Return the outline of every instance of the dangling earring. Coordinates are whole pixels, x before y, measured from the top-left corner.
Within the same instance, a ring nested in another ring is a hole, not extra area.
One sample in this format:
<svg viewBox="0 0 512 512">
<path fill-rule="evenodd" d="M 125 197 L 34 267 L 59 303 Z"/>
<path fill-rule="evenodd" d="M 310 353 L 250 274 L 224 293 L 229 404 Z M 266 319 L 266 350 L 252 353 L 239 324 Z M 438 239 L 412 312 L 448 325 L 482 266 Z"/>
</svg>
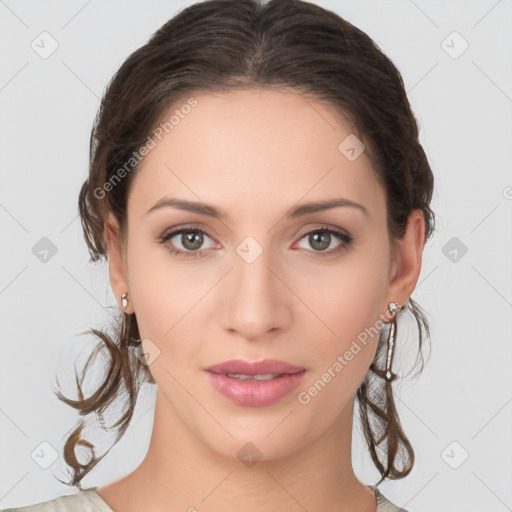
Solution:
<svg viewBox="0 0 512 512">
<path fill-rule="evenodd" d="M 127 292 L 126 292 L 122 294 L 121 299 L 122 307 L 125 308 L 127 307 L 128 303 Z"/>
<path fill-rule="evenodd" d="M 389 330 L 387 341 L 387 348 L 386 367 L 385 371 L 378 368 L 374 362 L 370 365 L 370 369 L 380 377 L 384 378 L 386 380 L 386 384 L 390 383 L 398 376 L 391 371 L 392 366 L 392 362 L 394 354 L 395 343 L 397 332 L 396 316 L 398 312 L 404 308 L 405 306 L 395 302 L 388 302 L 388 311 L 392 316 L 392 321 Z"/>
<path fill-rule="evenodd" d="M 396 316 L 399 311 L 405 307 L 395 302 L 390 302 L 388 305 L 388 310 L 392 315 L 392 320 L 391 324 L 389 328 L 389 332 L 387 342 L 388 352 L 387 350 L 386 368 L 384 378 L 389 382 L 393 381 L 397 376 L 396 374 L 391 371 L 393 357 L 394 355 L 394 347 L 397 333 L 397 329 Z"/>
</svg>

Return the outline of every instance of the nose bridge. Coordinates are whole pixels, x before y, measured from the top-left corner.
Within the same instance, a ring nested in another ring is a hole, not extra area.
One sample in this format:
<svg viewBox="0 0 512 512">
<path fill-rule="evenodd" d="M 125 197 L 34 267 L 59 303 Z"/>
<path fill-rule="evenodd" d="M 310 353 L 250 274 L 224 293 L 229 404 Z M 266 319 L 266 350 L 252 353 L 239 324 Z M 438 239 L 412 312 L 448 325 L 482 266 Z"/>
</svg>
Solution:
<svg viewBox="0 0 512 512">
<path fill-rule="evenodd" d="M 265 247 L 252 237 L 247 237 L 237 246 L 233 264 L 232 279 L 232 284 L 229 288 L 229 296 L 225 298 L 224 325 L 226 329 L 237 331 L 241 336 L 247 339 L 253 339 L 263 336 L 270 331 L 282 327 L 286 319 L 286 288 L 276 275 L 272 256 L 273 252 L 269 247 Z"/>
</svg>

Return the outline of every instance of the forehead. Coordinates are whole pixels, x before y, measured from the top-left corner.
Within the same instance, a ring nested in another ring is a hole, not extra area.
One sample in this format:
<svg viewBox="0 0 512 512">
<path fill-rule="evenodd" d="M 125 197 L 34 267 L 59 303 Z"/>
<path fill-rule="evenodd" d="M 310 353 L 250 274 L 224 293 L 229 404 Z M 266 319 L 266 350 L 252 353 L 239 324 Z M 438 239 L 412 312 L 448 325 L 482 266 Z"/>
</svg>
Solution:
<svg viewBox="0 0 512 512">
<path fill-rule="evenodd" d="M 180 116 L 178 122 L 162 136 L 141 163 L 133 184 L 129 200 L 133 209 L 142 214 L 166 194 L 223 205 L 231 203 L 234 207 L 253 206 L 281 202 L 290 205 L 298 202 L 303 198 L 308 201 L 342 196 L 377 208 L 383 206 L 384 197 L 364 150 L 356 160 L 349 160 L 339 145 L 354 136 L 350 125 L 327 102 L 320 102 L 290 90 L 247 89 L 224 93 L 205 93 L 194 95 L 196 105 Z M 169 119 L 180 104 L 176 104 L 162 119 Z"/>
</svg>

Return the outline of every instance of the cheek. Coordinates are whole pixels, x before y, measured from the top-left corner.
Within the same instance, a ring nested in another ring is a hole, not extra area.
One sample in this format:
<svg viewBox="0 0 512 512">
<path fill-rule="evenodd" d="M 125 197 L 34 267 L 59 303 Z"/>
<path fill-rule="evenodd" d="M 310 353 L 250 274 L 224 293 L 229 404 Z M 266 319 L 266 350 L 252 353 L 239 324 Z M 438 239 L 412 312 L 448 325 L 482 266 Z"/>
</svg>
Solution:
<svg viewBox="0 0 512 512">
<path fill-rule="evenodd" d="M 137 234 L 131 234 L 132 245 L 128 250 L 129 286 L 133 300 L 133 306 L 136 312 L 139 329 L 141 336 L 162 341 L 168 332 L 176 323 L 183 314 L 181 311 L 186 300 L 187 289 L 181 285 L 177 276 L 170 265 L 166 265 L 166 250 L 157 244 L 152 244 L 146 240 L 137 241 Z"/>
<path fill-rule="evenodd" d="M 379 304 L 367 289 L 361 286 L 352 288 L 346 284 L 341 293 L 331 294 L 329 300 L 322 299 L 320 311 L 322 319 L 333 332 L 319 326 L 328 335 L 311 337 L 316 342 L 309 347 L 311 366 L 310 376 L 299 391 L 298 399 L 301 404 L 312 404 L 315 409 L 322 410 L 326 422 L 333 421 L 353 398 L 374 359 L 378 338 L 380 323 L 375 320 L 379 318 Z"/>
<path fill-rule="evenodd" d="M 382 247 L 369 248 L 360 248 L 341 257 L 338 263 L 324 267 L 317 265 L 314 272 L 305 273 L 299 282 L 301 296 L 306 304 L 319 316 L 330 330 L 333 337 L 346 339 L 357 335 L 362 329 L 375 322 L 380 313 L 383 298 L 386 293 L 388 284 L 387 279 L 388 257 Z"/>
<path fill-rule="evenodd" d="M 344 378 L 332 379 L 338 383 L 330 387 L 347 386 L 352 390 L 358 387 L 374 357 L 381 320 L 380 316 L 382 303 L 387 287 L 386 282 L 388 259 L 381 246 L 380 252 L 377 248 L 360 249 L 341 258 L 339 264 L 324 268 L 315 272 L 314 280 L 312 274 L 302 278 L 298 294 L 318 319 L 314 321 L 306 321 L 309 330 L 315 328 L 309 332 L 309 336 L 316 341 L 311 352 L 315 378 L 319 378 L 323 373 L 329 370 L 337 376 L 343 374 Z M 338 355 L 343 357 L 341 364 Z M 344 368 L 340 370 L 340 363 Z M 346 379 L 345 384 L 340 382 Z"/>
<path fill-rule="evenodd" d="M 136 312 L 141 339 L 149 338 L 157 345 L 166 361 L 184 360 L 196 350 L 201 338 L 198 332 L 193 331 L 199 327 L 197 319 L 201 299 L 216 280 L 210 276 L 197 272 L 193 265 L 179 264 L 163 246 L 150 244 L 146 241 L 138 246 L 134 243 L 128 254 L 129 276 L 129 285 L 133 299 L 133 305 Z M 186 340 L 186 343 L 180 343 L 176 340 Z"/>
</svg>

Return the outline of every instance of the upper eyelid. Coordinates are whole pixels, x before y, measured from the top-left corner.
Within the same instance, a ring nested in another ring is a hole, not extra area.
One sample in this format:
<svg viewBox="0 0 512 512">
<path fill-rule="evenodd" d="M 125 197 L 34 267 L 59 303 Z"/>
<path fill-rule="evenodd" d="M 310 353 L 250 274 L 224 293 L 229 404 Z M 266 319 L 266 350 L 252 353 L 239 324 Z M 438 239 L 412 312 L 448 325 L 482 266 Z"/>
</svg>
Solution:
<svg viewBox="0 0 512 512">
<path fill-rule="evenodd" d="M 209 229 L 199 225 L 189 224 L 182 225 L 178 225 L 164 230 L 162 237 L 177 231 L 183 230 L 196 231 L 194 230 L 205 232 L 209 237 Z M 307 234 L 312 231 L 321 230 L 326 230 L 341 231 L 349 234 L 346 228 L 328 225 L 328 223 L 318 223 L 320 224 L 314 227 L 305 228 L 305 231 L 301 234 Z"/>
</svg>

